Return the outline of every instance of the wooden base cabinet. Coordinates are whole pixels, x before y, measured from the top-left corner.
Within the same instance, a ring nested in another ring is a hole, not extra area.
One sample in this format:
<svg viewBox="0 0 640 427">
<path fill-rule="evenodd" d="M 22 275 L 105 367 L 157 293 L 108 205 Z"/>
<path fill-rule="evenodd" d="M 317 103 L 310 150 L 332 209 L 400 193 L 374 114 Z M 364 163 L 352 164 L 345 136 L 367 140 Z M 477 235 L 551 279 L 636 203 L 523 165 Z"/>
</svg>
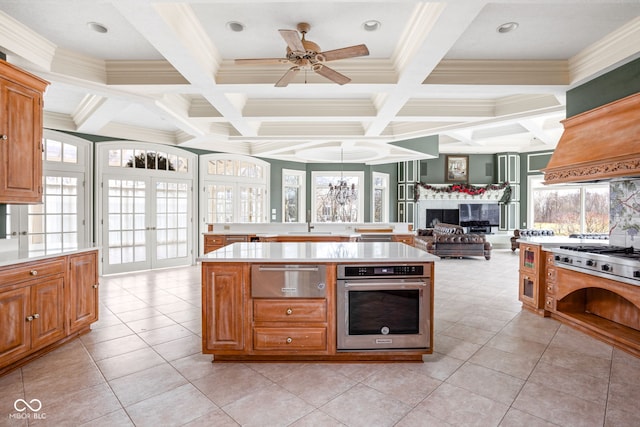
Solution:
<svg viewBox="0 0 640 427">
<path fill-rule="evenodd" d="M 542 288 L 544 280 L 542 274 L 544 270 L 544 262 L 543 253 L 539 245 L 520 244 L 519 284 L 519 299 L 522 303 L 523 307 L 543 315 L 545 302 L 544 299 L 544 292 Z"/>
<path fill-rule="evenodd" d="M 69 278 L 67 305 L 68 333 L 73 333 L 85 328 L 94 322 L 98 320 L 98 291 L 97 252 L 90 252 L 88 253 L 78 254 L 69 256 L 68 270 Z"/>
<path fill-rule="evenodd" d="M 97 266 L 97 251 L 79 255 L 55 257 L 39 261 L 0 267 L 0 375 L 10 370 L 20 366 L 50 350 L 72 337 L 89 330 L 91 323 L 97 319 Z M 74 318 L 73 313 L 83 313 L 79 318 Z M 92 272 L 86 275 L 85 270 Z M 78 270 L 84 273 L 79 275 Z"/>
<path fill-rule="evenodd" d="M 251 263 L 205 262 L 202 265 L 202 331 L 203 353 L 212 354 L 215 362 L 236 361 L 286 362 L 327 361 L 357 362 L 374 361 L 422 362 L 422 355 L 431 352 L 420 349 L 368 350 L 356 351 L 338 351 L 336 339 L 336 264 L 326 263 L 325 295 L 320 297 L 307 297 L 251 296 Z"/>
<path fill-rule="evenodd" d="M 245 297 L 248 293 L 249 279 L 249 265 L 237 264 L 228 264 L 220 265 L 209 263 L 202 263 L 202 285 L 203 351 L 207 353 L 211 352 L 244 351 L 245 345 L 244 319 L 247 315 L 245 308 Z"/>
</svg>

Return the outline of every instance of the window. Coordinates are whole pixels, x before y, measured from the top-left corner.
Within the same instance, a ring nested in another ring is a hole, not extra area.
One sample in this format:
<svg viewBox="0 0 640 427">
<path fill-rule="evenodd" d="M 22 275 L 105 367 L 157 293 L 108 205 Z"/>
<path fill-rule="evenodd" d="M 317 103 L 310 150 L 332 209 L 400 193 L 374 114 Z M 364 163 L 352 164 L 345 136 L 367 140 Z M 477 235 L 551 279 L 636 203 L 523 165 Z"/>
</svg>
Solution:
<svg viewBox="0 0 640 427">
<path fill-rule="evenodd" d="M 254 223 L 267 222 L 268 203 L 267 192 L 269 185 L 269 163 L 249 157 L 241 156 L 220 155 L 219 154 L 200 156 L 200 175 L 203 186 L 204 203 L 201 203 L 201 225 L 203 230 L 206 223 L 229 223 L 233 222 Z"/>
<path fill-rule="evenodd" d="M 283 185 L 282 192 L 283 205 L 282 210 L 283 213 L 282 218 L 283 222 L 305 222 L 307 219 L 305 215 L 305 197 L 306 171 L 290 170 L 284 169 L 282 175 L 282 181 Z"/>
<path fill-rule="evenodd" d="M 364 180 L 364 172 L 312 172 L 312 209 L 313 213 L 312 222 L 362 222 L 364 209 L 363 198 L 361 197 Z M 343 183 L 343 191 L 335 191 Z"/>
<path fill-rule="evenodd" d="M 152 149 L 115 148 L 109 149 L 108 156 L 108 167 L 117 167 L 143 169 L 150 169 L 164 171 L 172 171 L 178 173 L 185 174 L 189 173 L 188 162 L 188 157 Z"/>
<path fill-rule="evenodd" d="M 542 184 L 542 177 L 530 177 L 529 182 L 530 193 L 529 198 L 529 223 L 533 224 L 533 228 L 552 229 L 557 235 L 568 235 L 574 233 L 609 233 L 609 184 L 588 184 L 546 185 Z"/>
<path fill-rule="evenodd" d="M 88 246 L 90 242 L 91 230 L 91 222 L 86 220 L 92 216 L 90 159 L 92 144 L 79 138 L 45 129 L 43 141 L 43 204 L 8 206 L 7 226 L 10 230 L 9 234 L 19 240 L 19 250 L 21 254 L 32 256 L 52 254 Z"/>
<path fill-rule="evenodd" d="M 388 174 L 373 172 L 372 175 L 372 222 L 388 222 L 388 211 L 389 201 L 388 188 L 389 178 Z"/>
</svg>

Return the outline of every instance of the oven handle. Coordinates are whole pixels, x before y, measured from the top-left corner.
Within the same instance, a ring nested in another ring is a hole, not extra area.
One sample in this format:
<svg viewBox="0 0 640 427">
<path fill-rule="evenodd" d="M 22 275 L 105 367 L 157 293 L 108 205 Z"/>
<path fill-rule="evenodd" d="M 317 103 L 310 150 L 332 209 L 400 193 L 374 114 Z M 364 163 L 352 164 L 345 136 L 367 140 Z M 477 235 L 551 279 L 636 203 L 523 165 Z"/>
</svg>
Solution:
<svg viewBox="0 0 640 427">
<path fill-rule="evenodd" d="M 287 272 L 306 271 L 318 272 L 318 267 L 266 267 L 260 266 L 258 271 L 282 271 Z"/>
<path fill-rule="evenodd" d="M 419 280 L 397 282 L 397 281 L 392 282 L 390 281 L 386 282 L 374 281 L 373 282 L 361 281 L 360 280 L 356 282 L 344 282 L 344 288 L 371 287 L 393 287 L 411 285 L 415 285 L 425 287 L 427 286 L 427 282 Z"/>
</svg>

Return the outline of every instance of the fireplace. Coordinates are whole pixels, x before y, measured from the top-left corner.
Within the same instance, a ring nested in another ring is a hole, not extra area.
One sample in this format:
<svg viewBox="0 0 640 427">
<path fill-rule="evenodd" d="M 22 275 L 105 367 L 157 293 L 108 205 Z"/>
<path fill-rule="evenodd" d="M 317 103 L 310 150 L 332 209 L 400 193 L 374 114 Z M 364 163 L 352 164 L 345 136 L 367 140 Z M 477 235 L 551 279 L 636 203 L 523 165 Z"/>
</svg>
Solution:
<svg viewBox="0 0 640 427">
<path fill-rule="evenodd" d="M 456 209 L 426 209 L 426 228 L 432 228 L 435 224 L 439 222 L 451 224 L 459 224 L 459 211 L 456 207 Z"/>
</svg>

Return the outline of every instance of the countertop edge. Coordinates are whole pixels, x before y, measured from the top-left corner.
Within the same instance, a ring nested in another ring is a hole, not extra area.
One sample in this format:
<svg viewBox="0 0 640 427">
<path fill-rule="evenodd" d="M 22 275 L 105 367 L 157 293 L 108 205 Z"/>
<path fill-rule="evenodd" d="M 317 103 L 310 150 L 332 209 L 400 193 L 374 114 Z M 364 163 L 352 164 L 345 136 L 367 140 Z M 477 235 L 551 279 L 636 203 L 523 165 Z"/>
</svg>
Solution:
<svg viewBox="0 0 640 427">
<path fill-rule="evenodd" d="M 99 247 L 89 247 L 91 248 L 86 248 L 67 251 L 61 252 L 38 256 L 21 258 L 16 258 L 4 260 L 0 260 L 0 267 L 12 266 L 31 262 L 40 261 L 54 258 L 82 253 L 93 251 L 97 251 L 100 252 L 101 248 Z"/>
</svg>

